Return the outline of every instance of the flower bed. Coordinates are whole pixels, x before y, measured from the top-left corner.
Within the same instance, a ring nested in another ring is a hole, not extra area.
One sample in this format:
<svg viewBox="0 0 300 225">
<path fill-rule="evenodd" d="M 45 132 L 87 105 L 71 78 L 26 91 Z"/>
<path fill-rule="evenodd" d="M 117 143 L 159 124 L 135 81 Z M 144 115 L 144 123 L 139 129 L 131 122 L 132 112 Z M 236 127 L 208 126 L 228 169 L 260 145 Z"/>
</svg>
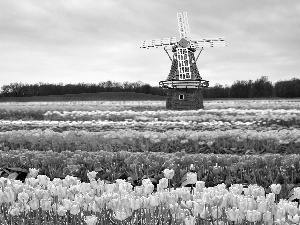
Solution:
<svg viewBox="0 0 300 225">
<path fill-rule="evenodd" d="M 96 180 L 96 171 L 88 172 L 89 183 L 82 183 L 74 177 L 69 176 L 62 180 L 57 178 L 52 181 L 46 176 L 38 175 L 38 170 L 31 169 L 25 184 L 4 178 L 0 178 L 0 217 L 2 224 L 84 224 L 92 225 L 101 224 L 121 224 L 120 221 L 130 224 L 184 224 L 188 225 L 201 224 L 229 224 L 233 222 L 240 224 L 259 222 L 261 224 L 293 224 L 298 224 L 300 211 L 297 202 L 290 202 L 282 199 L 278 200 L 277 196 L 280 192 L 282 186 L 274 184 L 270 186 L 272 192 L 266 195 L 264 189 L 255 185 L 244 188 L 240 185 L 233 185 L 227 190 L 225 184 L 205 189 L 205 183 L 197 180 L 193 173 L 188 174 L 186 183 L 195 184 L 195 188 L 169 188 L 169 181 L 174 177 L 174 171 L 168 169 L 164 170 L 164 176 L 157 185 L 157 191 L 153 193 L 154 187 L 150 179 L 144 179 L 141 186 L 134 187 L 129 183 L 123 180 L 118 180 L 114 183 L 108 184 L 101 180 Z M 300 189 L 295 189 L 295 195 L 300 198 Z"/>
</svg>

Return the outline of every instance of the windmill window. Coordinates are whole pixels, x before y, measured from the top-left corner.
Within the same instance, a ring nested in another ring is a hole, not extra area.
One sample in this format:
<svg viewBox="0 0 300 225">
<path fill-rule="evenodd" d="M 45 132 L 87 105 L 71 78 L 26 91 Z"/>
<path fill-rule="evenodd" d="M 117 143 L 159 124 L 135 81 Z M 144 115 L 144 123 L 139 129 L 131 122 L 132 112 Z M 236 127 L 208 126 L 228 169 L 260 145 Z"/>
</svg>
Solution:
<svg viewBox="0 0 300 225">
<path fill-rule="evenodd" d="M 179 100 L 184 100 L 184 95 L 182 94 L 179 95 Z"/>
</svg>

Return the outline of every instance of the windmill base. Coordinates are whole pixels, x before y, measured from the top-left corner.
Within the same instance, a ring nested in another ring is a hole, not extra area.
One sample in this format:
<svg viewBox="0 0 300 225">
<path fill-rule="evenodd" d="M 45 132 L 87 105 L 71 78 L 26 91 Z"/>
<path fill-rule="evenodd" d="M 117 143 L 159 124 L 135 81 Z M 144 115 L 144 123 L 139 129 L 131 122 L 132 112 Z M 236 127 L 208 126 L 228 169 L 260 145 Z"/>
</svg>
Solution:
<svg viewBox="0 0 300 225">
<path fill-rule="evenodd" d="M 167 91 L 167 95 L 166 108 L 169 110 L 193 110 L 202 109 L 204 108 L 203 103 L 203 96 L 202 89 L 182 88 L 176 88 L 174 89 L 168 89 Z"/>
</svg>

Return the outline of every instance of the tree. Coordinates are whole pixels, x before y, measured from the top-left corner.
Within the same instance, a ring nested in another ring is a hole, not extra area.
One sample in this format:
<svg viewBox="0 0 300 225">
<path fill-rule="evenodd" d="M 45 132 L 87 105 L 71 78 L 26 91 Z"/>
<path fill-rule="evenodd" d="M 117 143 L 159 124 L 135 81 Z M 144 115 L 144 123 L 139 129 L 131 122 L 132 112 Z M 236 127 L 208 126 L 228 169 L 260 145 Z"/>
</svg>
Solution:
<svg viewBox="0 0 300 225">
<path fill-rule="evenodd" d="M 271 82 L 269 81 L 267 76 L 263 76 L 259 79 L 258 79 L 253 83 L 251 91 L 252 95 L 252 97 L 259 97 L 257 98 L 264 97 L 268 97 L 266 98 L 272 97 L 273 93 L 273 86 Z"/>
</svg>

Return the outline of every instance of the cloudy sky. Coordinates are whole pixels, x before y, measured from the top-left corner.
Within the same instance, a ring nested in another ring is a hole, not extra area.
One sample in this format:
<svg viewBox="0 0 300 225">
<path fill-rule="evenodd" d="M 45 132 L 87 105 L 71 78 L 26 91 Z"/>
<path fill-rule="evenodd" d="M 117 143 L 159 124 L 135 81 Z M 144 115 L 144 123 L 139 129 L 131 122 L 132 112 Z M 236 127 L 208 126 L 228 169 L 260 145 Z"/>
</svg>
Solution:
<svg viewBox="0 0 300 225">
<path fill-rule="evenodd" d="M 274 83 L 279 80 L 284 80 L 294 78 L 300 78 L 300 0 L 228 0 L 218 1 L 196 0 L 24 0 L 0 0 L 0 86 L 13 82 L 34 83 L 42 82 L 55 83 L 96 83 L 109 80 L 119 82 L 129 81 L 134 82 L 139 80 L 145 83 L 158 86 L 158 82 L 166 79 L 170 70 L 171 62 L 163 49 L 139 49 L 141 41 L 155 39 L 175 37 L 179 40 L 177 17 L 177 12 L 187 12 L 192 39 L 225 37 L 228 47 L 205 48 L 197 62 L 198 68 L 203 79 L 209 80 L 211 86 L 217 83 L 230 85 L 237 80 L 255 80 L 263 76 L 267 76 Z"/>
</svg>

